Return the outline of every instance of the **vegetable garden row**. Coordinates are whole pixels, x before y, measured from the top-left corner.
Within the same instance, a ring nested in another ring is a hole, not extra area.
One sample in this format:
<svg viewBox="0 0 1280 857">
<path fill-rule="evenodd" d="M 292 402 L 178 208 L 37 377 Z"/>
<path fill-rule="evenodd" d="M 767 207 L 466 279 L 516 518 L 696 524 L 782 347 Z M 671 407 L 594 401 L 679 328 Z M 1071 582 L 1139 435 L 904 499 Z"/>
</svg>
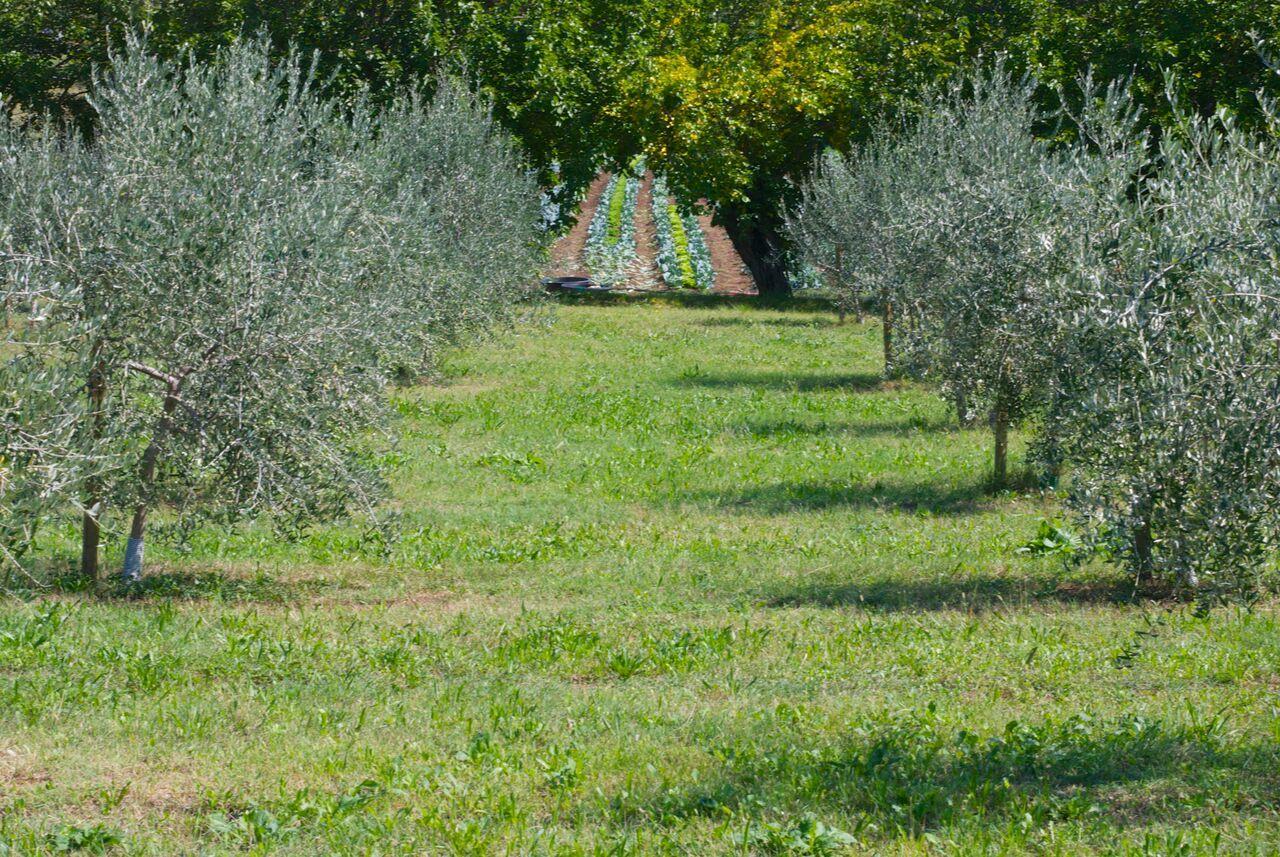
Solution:
<svg viewBox="0 0 1280 857">
<path fill-rule="evenodd" d="M 634 269 L 639 263 L 636 235 L 636 218 L 652 214 L 658 246 L 656 262 L 667 288 L 709 290 L 715 285 L 715 275 L 705 234 L 697 217 L 689 207 L 679 204 L 661 175 L 653 177 L 651 212 L 641 212 L 638 205 L 645 169 L 643 159 L 638 159 L 626 169 L 612 175 L 607 182 L 588 228 L 586 251 L 586 260 L 594 280 L 599 284 L 612 287 L 627 284 Z"/>
<path fill-rule="evenodd" d="M 589 225 L 586 250 L 587 262 L 596 281 L 602 285 L 613 286 L 626 281 L 629 268 L 636 258 L 635 215 L 642 180 L 631 171 L 623 171 L 611 176 Z"/>
<path fill-rule="evenodd" d="M 652 213 L 656 227 L 659 248 L 657 260 L 665 282 L 672 288 L 709 289 L 714 285 L 715 276 L 705 235 L 695 215 L 679 207 L 669 190 L 664 176 L 656 176 L 653 182 L 652 201 Z"/>
</svg>

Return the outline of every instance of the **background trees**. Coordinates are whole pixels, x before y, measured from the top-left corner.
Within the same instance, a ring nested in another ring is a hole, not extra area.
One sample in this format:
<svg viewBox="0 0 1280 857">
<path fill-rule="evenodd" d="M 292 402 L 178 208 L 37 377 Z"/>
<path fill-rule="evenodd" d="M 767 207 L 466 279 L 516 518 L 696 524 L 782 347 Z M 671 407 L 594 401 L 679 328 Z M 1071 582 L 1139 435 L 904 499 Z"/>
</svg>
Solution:
<svg viewBox="0 0 1280 857">
<path fill-rule="evenodd" d="M 674 188 L 685 198 L 710 200 L 763 293 L 784 293 L 790 289 L 782 253 L 781 207 L 793 191 L 792 179 L 804 175 L 812 158 L 826 143 L 842 147 L 900 93 L 916 88 L 963 51 L 959 42 L 945 38 L 937 45 L 925 36 L 936 23 L 934 6 L 901 3 L 755 2 L 721 5 L 701 15 L 690 13 L 678 39 L 652 59 L 627 89 L 655 167 L 668 175 Z"/>
<path fill-rule="evenodd" d="M 1166 96 L 1166 72 L 1175 71 L 1184 107 L 1201 115 L 1211 115 L 1218 107 L 1228 107 L 1254 120 L 1262 118 L 1254 94 L 1262 87 L 1271 85 L 1267 68 L 1255 52 L 1252 34 L 1267 35 L 1280 31 L 1280 4 L 1272 0 L 1140 0 L 1128 3 L 1054 1 L 1027 4 L 1027 17 L 1012 46 L 1047 84 L 1066 88 L 1083 69 L 1090 68 L 1098 81 L 1130 79 L 1132 95 L 1154 128 L 1167 123 L 1175 114 Z"/>
<path fill-rule="evenodd" d="M 37 112 L 50 108 L 69 112 L 89 124 L 94 117 L 84 96 L 94 68 L 107 64 L 112 42 L 119 46 L 131 28 L 146 25 L 151 49 L 166 57 L 184 50 L 203 60 L 241 34 L 268 33 L 278 55 L 295 47 L 304 58 L 319 50 L 321 75 L 337 91 L 350 94 L 367 87 L 379 92 L 390 92 L 438 69 L 436 16 L 430 6 L 408 0 L 356 0 L 308 0 L 286 4 L 248 0 L 165 0 L 144 4 L 123 0 L 16 0 L 0 12 L 0 90 L 10 105 Z"/>
<path fill-rule="evenodd" d="M 1163 118 L 1163 72 L 1177 70 L 1187 104 L 1204 114 L 1221 105 L 1258 118 L 1251 94 L 1271 79 L 1250 44 L 1249 32 L 1271 33 L 1280 27 L 1280 5 L 1272 0 L 1155 0 L 1126 4 L 1056 0 L 803 0 L 683 0 L 534 2 L 507 0 L 478 4 L 456 0 L 373 2 L 322 0 L 285 4 L 238 0 L 148 4 L 144 7 L 118 0 L 19 0 L 0 12 L 0 93 L 25 112 L 53 106 L 92 122 L 82 92 L 92 64 L 105 62 L 108 44 L 133 20 L 152 26 L 152 48 L 163 54 L 188 48 L 203 56 L 241 32 L 269 31 L 277 54 L 293 43 L 304 57 L 319 49 L 321 77 L 346 98 L 366 86 L 386 98 L 410 81 L 461 65 L 469 68 L 494 104 L 496 119 L 516 135 L 545 180 L 572 202 L 605 160 L 620 167 L 642 151 L 682 197 L 708 200 L 730 232 L 763 292 L 785 292 L 789 286 L 782 251 L 788 248 L 781 217 L 818 154 L 828 145 L 842 151 L 867 137 L 877 120 L 897 113 L 925 88 L 965 67 L 979 54 L 1007 51 L 1012 71 L 1034 70 L 1044 83 L 1036 98 L 1051 107 L 1055 89 L 1091 65 L 1102 79 L 1135 74 L 1134 92 L 1152 122 Z"/>
</svg>

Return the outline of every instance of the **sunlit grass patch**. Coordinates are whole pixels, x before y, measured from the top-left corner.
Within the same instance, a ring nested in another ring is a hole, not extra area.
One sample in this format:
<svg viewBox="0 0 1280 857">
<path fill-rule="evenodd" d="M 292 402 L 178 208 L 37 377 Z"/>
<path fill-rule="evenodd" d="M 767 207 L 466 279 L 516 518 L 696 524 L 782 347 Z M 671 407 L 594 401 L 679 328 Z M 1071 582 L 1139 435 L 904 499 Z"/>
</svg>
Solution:
<svg viewBox="0 0 1280 857">
<path fill-rule="evenodd" d="M 0 839 L 18 853 L 44 853 L 97 836 L 121 853 L 647 854 L 834 853 L 1254 853 L 1279 837 L 1280 627 L 1273 604 L 1198 616 L 1171 603 L 1146 603 L 1105 563 L 1072 566 L 1057 552 L 1024 550 L 1057 515 L 1053 498 L 1025 489 L 992 495 L 985 488 L 989 438 L 956 425 L 943 402 L 919 385 L 879 381 L 877 326 L 843 326 L 815 313 L 659 303 L 562 307 L 556 324 L 455 355 L 441 387 L 396 391 L 402 431 L 391 526 L 375 537 L 366 522 L 321 527 L 288 544 L 261 530 L 198 534 L 187 553 L 156 550 L 157 582 L 131 596 L 31 589 L 0 604 Z"/>
</svg>

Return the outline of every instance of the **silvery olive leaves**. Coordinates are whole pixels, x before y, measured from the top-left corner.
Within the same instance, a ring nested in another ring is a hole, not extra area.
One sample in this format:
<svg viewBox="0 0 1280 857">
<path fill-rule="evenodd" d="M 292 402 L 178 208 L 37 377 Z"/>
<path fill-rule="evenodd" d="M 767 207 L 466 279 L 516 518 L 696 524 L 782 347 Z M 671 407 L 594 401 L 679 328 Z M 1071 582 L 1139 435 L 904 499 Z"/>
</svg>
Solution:
<svg viewBox="0 0 1280 857">
<path fill-rule="evenodd" d="M 1280 274 L 1278 270 L 1280 157 L 1275 138 L 1257 139 L 1239 130 L 1226 114 L 1207 119 L 1179 111 L 1180 124 L 1163 135 L 1141 192 L 1106 210 L 1097 232 L 1109 236 L 1106 252 L 1076 261 L 1070 283 L 1073 364 L 1087 361 L 1089 377 L 1076 380 L 1062 408 L 1061 454 L 1073 467 L 1068 493 L 1074 506 L 1105 545 L 1139 575 L 1158 573 L 1211 597 L 1253 592 L 1274 555 L 1280 528 Z"/>
<path fill-rule="evenodd" d="M 1280 176 L 1280 138 L 1247 135 L 1226 114 L 1199 118 L 1169 97 L 1175 122 L 1154 140 L 1124 86 L 1080 81 L 1083 110 L 1055 117 L 1039 110 L 1034 80 L 1015 78 L 997 64 L 931 92 L 908 122 L 881 129 L 867 145 L 849 154 L 825 153 L 791 218 L 791 232 L 812 265 L 838 271 L 843 303 L 875 301 L 895 308 L 896 371 L 935 381 L 951 397 L 962 420 L 987 419 L 996 430 L 995 477 L 1002 482 L 1002 423 L 1022 422 L 1034 429 L 1030 459 L 1052 481 L 1060 480 L 1070 507 L 1098 545 L 1140 577 L 1157 576 L 1206 598 L 1254 592 L 1273 561 L 1280 530 Z M 1274 105 L 1265 105 L 1275 129 L 1280 126 Z"/>
<path fill-rule="evenodd" d="M 114 532 L 130 519 L 138 533 L 149 509 L 164 508 L 167 524 L 263 517 L 289 528 L 376 504 L 383 490 L 379 464 L 387 435 L 386 382 L 395 373 L 427 371 L 444 347 L 517 318 L 528 299 L 539 252 L 537 191 L 510 140 L 494 128 L 487 106 L 459 81 L 440 79 L 431 98 L 411 91 L 382 109 L 361 102 L 343 111 L 325 99 L 297 56 L 275 63 L 261 40 L 244 40 L 223 50 L 208 64 L 160 61 L 134 38 L 95 82 L 92 99 L 100 123 L 91 146 L 46 124 L 35 129 L 0 128 L 0 275 L 4 312 L 0 350 L 0 544 L 10 564 L 19 560 L 39 522 L 78 508 L 86 514 L 86 543 L 99 524 Z"/>
</svg>

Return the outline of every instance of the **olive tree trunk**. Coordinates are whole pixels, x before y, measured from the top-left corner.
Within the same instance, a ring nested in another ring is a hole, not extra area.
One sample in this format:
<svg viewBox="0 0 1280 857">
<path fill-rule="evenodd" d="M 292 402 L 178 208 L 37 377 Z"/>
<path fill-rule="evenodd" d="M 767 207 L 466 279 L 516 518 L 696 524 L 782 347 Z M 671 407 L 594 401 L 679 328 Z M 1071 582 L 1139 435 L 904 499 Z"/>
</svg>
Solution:
<svg viewBox="0 0 1280 857">
<path fill-rule="evenodd" d="M 87 581 L 95 582 L 99 575 L 99 554 L 101 531 L 99 520 L 103 506 L 102 487 L 99 479 L 95 477 L 88 480 L 85 487 L 84 510 L 82 517 L 81 574 Z M 99 361 L 91 372 L 87 382 L 90 405 L 90 433 L 91 445 L 96 446 L 102 435 L 105 416 L 103 409 L 106 387 L 103 367 Z"/>
<path fill-rule="evenodd" d="M 125 583 L 137 583 L 141 578 L 143 570 L 145 528 L 160 455 L 173 428 L 173 417 L 178 407 L 182 376 L 170 376 L 153 369 L 131 363 L 130 368 L 164 381 L 167 385 L 167 390 L 155 431 L 143 454 L 139 475 L 139 500 L 134 509 L 121 577 Z"/>
<path fill-rule="evenodd" d="M 1151 500 L 1145 497 L 1135 505 L 1134 512 L 1138 522 L 1133 532 L 1132 541 L 1135 568 L 1138 582 L 1147 583 L 1154 578 L 1154 558 L 1153 554 L 1154 542 L 1151 524 Z"/>
<path fill-rule="evenodd" d="M 886 293 L 882 298 L 883 355 L 885 376 L 892 376 L 895 371 L 894 364 L 895 360 L 893 336 L 894 330 L 895 311 L 893 301 Z"/>
<path fill-rule="evenodd" d="M 993 488 L 999 490 L 1007 485 L 1008 477 L 1008 445 L 1009 415 L 1007 407 L 1002 403 L 997 403 L 992 415 L 992 427 L 994 437 L 992 483 Z"/>
</svg>

